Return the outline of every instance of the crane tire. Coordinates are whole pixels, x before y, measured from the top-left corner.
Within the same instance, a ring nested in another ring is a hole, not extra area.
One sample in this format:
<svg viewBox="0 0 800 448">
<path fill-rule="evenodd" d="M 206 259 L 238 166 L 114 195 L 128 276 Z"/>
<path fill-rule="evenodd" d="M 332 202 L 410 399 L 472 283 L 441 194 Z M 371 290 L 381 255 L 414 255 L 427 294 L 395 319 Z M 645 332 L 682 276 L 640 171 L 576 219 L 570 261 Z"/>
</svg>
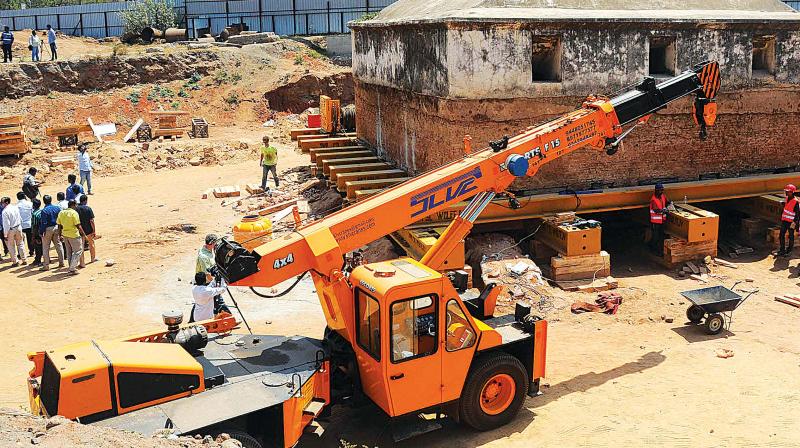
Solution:
<svg viewBox="0 0 800 448">
<path fill-rule="evenodd" d="M 479 431 L 487 431 L 505 425 L 514 418 L 523 404 L 528 391 L 529 383 L 529 377 L 522 363 L 512 355 L 502 352 L 496 352 L 478 357 L 470 369 L 459 403 L 459 413 L 461 421 Z"/>
<path fill-rule="evenodd" d="M 230 429 L 232 430 L 223 430 L 217 431 L 214 436 L 215 440 L 219 435 L 223 433 L 228 434 L 229 437 L 240 442 L 243 448 L 263 448 L 262 444 L 254 437 L 248 433 L 243 431 Z"/>
</svg>

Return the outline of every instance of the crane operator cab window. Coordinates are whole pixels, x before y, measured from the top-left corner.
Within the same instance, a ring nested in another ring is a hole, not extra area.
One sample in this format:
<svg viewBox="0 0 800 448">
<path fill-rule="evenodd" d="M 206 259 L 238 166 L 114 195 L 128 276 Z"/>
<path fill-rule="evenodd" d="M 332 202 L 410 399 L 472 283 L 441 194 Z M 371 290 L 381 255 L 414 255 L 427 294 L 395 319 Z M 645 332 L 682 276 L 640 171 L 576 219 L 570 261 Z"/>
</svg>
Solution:
<svg viewBox="0 0 800 448">
<path fill-rule="evenodd" d="M 391 344 L 392 362 L 400 362 L 425 356 L 435 353 L 437 349 L 437 327 L 436 297 L 431 295 L 408 299 L 396 302 L 391 305 Z"/>
<path fill-rule="evenodd" d="M 476 333 L 463 311 L 461 309 L 456 300 L 450 300 L 447 305 L 446 310 L 446 350 L 450 352 L 465 349 L 473 346 L 476 341 Z"/>
<path fill-rule="evenodd" d="M 357 317 L 359 324 L 357 330 L 357 341 L 360 347 L 377 360 L 380 360 L 380 321 L 379 304 L 376 299 L 357 289 L 356 297 L 358 313 Z"/>
</svg>

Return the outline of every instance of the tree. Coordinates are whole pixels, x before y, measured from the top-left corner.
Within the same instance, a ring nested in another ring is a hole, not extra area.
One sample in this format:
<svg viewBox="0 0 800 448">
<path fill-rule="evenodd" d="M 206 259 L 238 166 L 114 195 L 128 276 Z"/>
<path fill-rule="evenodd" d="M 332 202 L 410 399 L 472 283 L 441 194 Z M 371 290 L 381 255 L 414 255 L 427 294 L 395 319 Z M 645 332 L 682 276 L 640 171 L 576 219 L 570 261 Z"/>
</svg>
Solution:
<svg viewBox="0 0 800 448">
<path fill-rule="evenodd" d="M 145 0 L 135 2 L 129 8 L 118 13 L 123 23 L 125 33 L 139 34 L 144 28 L 149 27 L 162 31 L 168 28 L 176 26 L 176 14 L 170 3 L 164 0 Z"/>
</svg>

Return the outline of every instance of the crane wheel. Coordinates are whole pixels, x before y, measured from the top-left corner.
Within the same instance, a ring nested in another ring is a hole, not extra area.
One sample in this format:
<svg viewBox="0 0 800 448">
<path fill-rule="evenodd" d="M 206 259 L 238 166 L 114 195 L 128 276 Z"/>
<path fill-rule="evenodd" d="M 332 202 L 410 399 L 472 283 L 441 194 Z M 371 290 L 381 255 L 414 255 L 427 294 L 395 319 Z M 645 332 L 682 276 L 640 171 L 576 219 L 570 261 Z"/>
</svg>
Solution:
<svg viewBox="0 0 800 448">
<path fill-rule="evenodd" d="M 262 444 L 254 437 L 248 433 L 243 431 L 230 429 L 232 430 L 221 430 L 217 431 L 213 437 L 215 439 L 222 433 L 228 434 L 229 437 L 240 442 L 243 448 L 262 448 Z"/>
<path fill-rule="evenodd" d="M 524 402 L 529 386 L 529 379 L 525 368 L 518 359 L 506 353 L 496 352 L 478 358 L 470 370 L 459 404 L 460 418 L 468 425 L 480 431 L 490 430 L 506 424 L 514 418 Z"/>
</svg>

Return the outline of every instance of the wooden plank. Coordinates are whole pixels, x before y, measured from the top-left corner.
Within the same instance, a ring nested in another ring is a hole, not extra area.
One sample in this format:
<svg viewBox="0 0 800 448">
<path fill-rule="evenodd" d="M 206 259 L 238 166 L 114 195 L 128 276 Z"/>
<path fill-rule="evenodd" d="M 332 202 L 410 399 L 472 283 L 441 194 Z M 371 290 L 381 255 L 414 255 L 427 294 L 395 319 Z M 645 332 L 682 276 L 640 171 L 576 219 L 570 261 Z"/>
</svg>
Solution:
<svg viewBox="0 0 800 448">
<path fill-rule="evenodd" d="M 717 257 L 717 240 L 707 241 L 703 241 L 692 243 L 682 239 L 676 238 L 667 238 L 664 243 L 664 262 L 668 265 L 672 265 L 676 263 L 682 263 L 703 258 L 707 256 Z"/>
<path fill-rule="evenodd" d="M 356 151 L 368 150 L 368 148 L 364 146 L 358 145 L 354 145 L 350 146 L 346 146 L 327 148 L 315 148 L 308 151 L 312 162 L 315 162 L 317 157 L 321 155 L 335 153 L 339 152 Z"/>
<path fill-rule="evenodd" d="M 237 186 L 224 186 L 222 187 L 218 187 L 213 189 L 213 194 L 215 198 L 237 197 L 241 195 L 241 189 Z"/>
<path fill-rule="evenodd" d="M 24 135 L 20 134 L 8 134 L 4 135 L 0 135 L 0 142 L 10 142 L 17 141 L 24 142 Z"/>
<path fill-rule="evenodd" d="M 778 296 L 775 296 L 775 300 L 783 303 L 788 304 L 797 308 L 800 308 L 800 302 L 790 298 Z"/>
<path fill-rule="evenodd" d="M 295 206 L 296 205 L 292 205 L 281 210 L 274 214 L 271 219 L 272 223 L 274 224 L 279 222 L 286 217 L 292 214 L 292 211 Z"/>
<path fill-rule="evenodd" d="M 367 157 L 373 155 L 372 151 L 364 150 L 359 151 L 354 151 L 340 152 L 328 154 L 324 154 L 317 157 L 316 162 L 317 166 L 320 168 L 325 160 L 340 159 L 350 158 L 357 157 Z"/>
<path fill-rule="evenodd" d="M 327 134 L 313 134 L 301 135 L 296 138 L 297 141 L 300 142 L 311 140 L 316 140 L 325 138 L 348 137 L 355 138 L 357 133 L 353 132 L 348 133 L 341 133 L 333 135 Z"/>
<path fill-rule="evenodd" d="M 362 157 L 356 157 L 341 159 L 332 159 L 324 161 L 322 165 L 322 173 L 325 175 L 329 175 L 331 168 L 335 166 L 355 164 L 364 163 L 379 162 L 381 161 L 378 157 L 373 154 L 373 155 Z"/>
<path fill-rule="evenodd" d="M 373 171 L 385 169 L 390 169 L 391 167 L 388 163 L 382 162 L 374 162 L 370 163 L 366 163 L 334 166 L 330 168 L 329 175 L 331 182 L 336 182 L 338 174 L 367 171 Z"/>
<path fill-rule="evenodd" d="M 336 183 L 337 183 L 337 188 L 341 191 L 345 189 L 347 182 L 376 179 L 386 179 L 406 177 L 407 173 L 403 170 L 397 169 L 390 169 L 388 170 L 370 171 L 358 172 L 344 173 L 338 176 Z"/>
<path fill-rule="evenodd" d="M 606 251 L 602 251 L 598 254 L 571 256 L 557 256 L 551 258 L 551 272 L 553 280 L 557 281 L 570 280 L 577 280 L 591 278 L 602 278 L 610 276 L 610 256 Z"/>
<path fill-rule="evenodd" d="M 46 135 L 52 137 L 59 137 L 76 135 L 83 132 L 92 132 L 92 127 L 87 124 L 82 124 L 80 125 L 72 125 L 60 126 L 48 127 L 46 130 Z"/>
<path fill-rule="evenodd" d="M 345 146 L 352 145 L 357 143 L 357 139 L 348 137 L 336 137 L 332 138 L 326 138 L 300 142 L 298 144 L 302 150 L 309 150 L 315 148 L 328 147 Z"/>
<path fill-rule="evenodd" d="M 291 200 L 282 202 L 259 210 L 258 213 L 261 216 L 265 216 L 269 214 L 297 204 L 297 199 L 293 199 Z"/>
<path fill-rule="evenodd" d="M 355 193 L 355 201 L 357 202 L 379 193 L 385 189 L 369 189 L 367 190 L 357 190 Z"/>
<path fill-rule="evenodd" d="M 139 118 L 131 129 L 125 136 L 122 143 L 126 143 L 133 139 L 134 136 L 139 128 L 144 122 L 143 118 Z"/>
<path fill-rule="evenodd" d="M 15 125 L 20 126 L 23 124 L 22 120 L 22 116 L 16 115 L 18 116 L 10 116 L 0 117 L 0 125 Z"/>
<path fill-rule="evenodd" d="M 366 190 L 370 189 L 383 188 L 403 182 L 410 179 L 407 177 L 400 177 L 402 178 L 382 179 L 378 179 L 355 181 L 346 182 L 345 187 L 348 199 L 355 200 L 355 192 L 359 190 Z"/>
<path fill-rule="evenodd" d="M 252 184 L 246 184 L 245 187 L 246 191 L 251 195 L 259 194 L 264 193 L 264 191 L 261 187 L 260 185 Z"/>
<path fill-rule="evenodd" d="M 297 140 L 298 136 L 305 135 L 312 135 L 321 133 L 321 128 L 296 128 L 290 130 L 290 139 L 293 141 Z"/>
<path fill-rule="evenodd" d="M 167 129 L 162 128 L 154 129 L 153 132 L 153 137 L 174 136 L 180 136 L 187 132 L 190 129 L 187 127 L 183 127 L 179 128 L 165 128 Z"/>
</svg>

